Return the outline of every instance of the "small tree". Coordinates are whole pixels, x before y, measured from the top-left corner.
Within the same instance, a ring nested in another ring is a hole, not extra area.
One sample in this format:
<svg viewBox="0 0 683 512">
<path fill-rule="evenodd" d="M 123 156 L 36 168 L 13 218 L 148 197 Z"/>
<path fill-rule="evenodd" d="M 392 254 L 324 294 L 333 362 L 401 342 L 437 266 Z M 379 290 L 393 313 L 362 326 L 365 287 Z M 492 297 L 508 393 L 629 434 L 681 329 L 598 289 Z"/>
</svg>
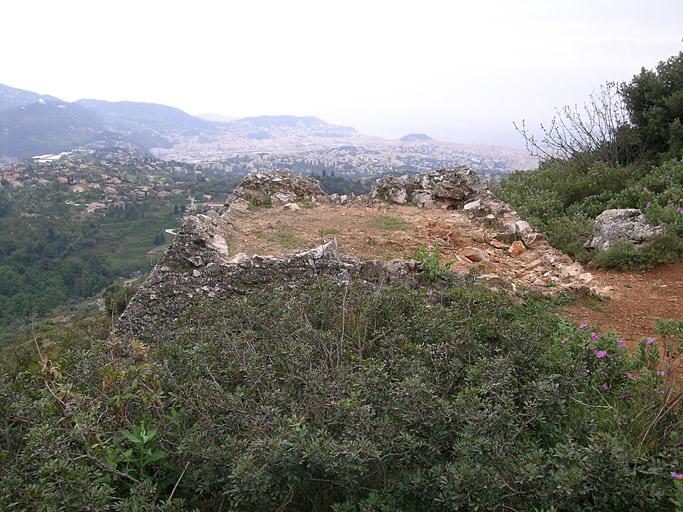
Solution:
<svg viewBox="0 0 683 512">
<path fill-rule="evenodd" d="M 683 121 L 683 52 L 659 63 L 655 71 L 644 69 L 629 82 L 621 90 L 631 123 L 636 127 L 639 139 L 650 158 L 657 159 L 680 158 L 683 154 L 683 129 L 680 125 Z"/>
<path fill-rule="evenodd" d="M 591 94 L 582 108 L 577 105 L 557 108 L 556 113 L 549 125 L 540 124 L 541 132 L 539 137 L 528 129 L 524 120 L 520 125 L 514 123 L 515 127 L 525 140 L 527 148 L 532 155 L 539 157 L 541 161 L 568 160 L 578 164 L 581 168 L 586 169 L 593 163 L 598 161 L 611 165 L 617 165 L 635 162 L 640 158 L 641 151 L 637 142 L 637 138 L 628 122 L 628 115 L 622 96 L 621 87 L 613 82 L 607 82 L 596 92 Z"/>
</svg>

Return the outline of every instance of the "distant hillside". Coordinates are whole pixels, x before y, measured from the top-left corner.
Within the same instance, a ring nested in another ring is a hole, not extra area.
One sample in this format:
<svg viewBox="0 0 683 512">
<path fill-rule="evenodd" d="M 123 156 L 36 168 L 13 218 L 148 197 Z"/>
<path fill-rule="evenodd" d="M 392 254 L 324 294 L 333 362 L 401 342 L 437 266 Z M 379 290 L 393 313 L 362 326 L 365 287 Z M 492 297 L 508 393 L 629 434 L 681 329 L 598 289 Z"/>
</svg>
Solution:
<svg viewBox="0 0 683 512">
<path fill-rule="evenodd" d="M 0 351 L 7 339 L 12 338 L 27 325 L 27 320 L 34 315 L 37 323 L 53 314 L 54 307 L 66 312 L 71 305 L 96 294 L 115 279 L 130 277 L 149 270 L 154 257 L 169 238 L 164 230 L 177 227 L 192 196 L 195 211 L 204 211 L 210 196 L 221 202 L 241 180 L 187 164 L 159 161 L 142 152 L 121 148 L 108 148 L 100 150 L 67 152 L 57 159 L 24 161 L 4 168 L 0 182 Z"/>
<path fill-rule="evenodd" d="M 433 139 L 429 136 L 425 134 L 421 133 L 411 133 L 404 136 L 399 140 L 402 142 L 423 142 L 432 141 Z"/>
<path fill-rule="evenodd" d="M 195 132 L 213 129 L 214 123 L 190 115 L 177 108 L 159 104 L 127 101 L 111 102 L 92 99 L 82 99 L 75 103 L 94 111 L 110 129 L 125 131 L 156 131 L 161 133 L 174 132 Z"/>
<path fill-rule="evenodd" d="M 56 98 L 51 96 L 41 95 L 34 92 L 19 89 L 0 84 L 0 111 L 14 108 L 42 101 L 44 102 L 61 101 Z"/>
<path fill-rule="evenodd" d="M 110 102 L 91 99 L 84 99 L 70 104 L 53 97 L 0 85 L 0 159 L 15 159 L 72 149 L 98 141 L 110 143 L 125 142 L 144 150 L 155 148 L 167 148 L 173 145 L 171 137 L 198 135 L 215 131 L 221 125 L 189 115 L 177 108 L 152 103 L 122 102 Z"/>
<path fill-rule="evenodd" d="M 302 140 L 312 137 L 332 139 L 352 137 L 358 134 L 355 128 L 333 125 L 313 116 L 267 115 L 236 119 L 216 114 L 205 114 L 203 118 L 193 116 L 177 108 L 159 104 L 127 101 L 113 102 L 91 99 L 82 99 L 72 103 L 65 102 L 56 98 L 6 86 L 0 84 L 0 161 L 20 159 L 42 154 L 74 149 L 97 141 L 109 144 L 126 143 L 145 151 L 155 148 L 167 149 L 187 141 L 212 141 L 224 138 L 260 141 L 290 137 Z"/>
<path fill-rule="evenodd" d="M 94 112 L 78 105 L 59 101 L 54 102 L 36 103 L 0 111 L 0 155 L 16 158 L 25 158 L 36 155 L 67 150 L 99 140 L 110 140 L 113 135 L 103 126 Z"/>
</svg>

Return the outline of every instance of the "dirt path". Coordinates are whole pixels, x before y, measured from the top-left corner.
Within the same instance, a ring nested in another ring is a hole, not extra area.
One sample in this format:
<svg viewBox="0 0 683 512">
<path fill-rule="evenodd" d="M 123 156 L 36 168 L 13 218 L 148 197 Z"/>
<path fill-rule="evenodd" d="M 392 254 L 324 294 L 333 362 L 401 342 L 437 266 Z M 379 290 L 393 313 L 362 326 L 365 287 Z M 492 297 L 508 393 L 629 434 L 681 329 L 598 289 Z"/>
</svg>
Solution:
<svg viewBox="0 0 683 512">
<path fill-rule="evenodd" d="M 599 327 L 601 331 L 613 330 L 626 340 L 632 346 L 649 336 L 656 337 L 655 322 L 656 318 L 673 319 L 683 319 L 683 263 L 669 265 L 662 265 L 650 271 L 637 271 L 619 272 L 593 271 L 596 280 L 604 286 L 612 287 L 612 298 L 601 302 L 583 300 L 564 308 L 564 313 L 577 322 L 585 322 Z"/>
</svg>

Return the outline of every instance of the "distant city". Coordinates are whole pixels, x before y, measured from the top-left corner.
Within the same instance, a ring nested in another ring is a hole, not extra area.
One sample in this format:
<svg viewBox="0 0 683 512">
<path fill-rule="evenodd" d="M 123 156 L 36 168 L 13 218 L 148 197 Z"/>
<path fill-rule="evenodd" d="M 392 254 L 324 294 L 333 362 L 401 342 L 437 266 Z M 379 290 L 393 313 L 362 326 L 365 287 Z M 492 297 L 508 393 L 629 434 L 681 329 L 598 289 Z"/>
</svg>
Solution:
<svg viewBox="0 0 683 512">
<path fill-rule="evenodd" d="M 44 155 L 55 155 L 74 150 L 89 150 L 107 147 L 128 148 L 153 155 L 163 160 L 191 163 L 212 171 L 232 175 L 276 168 L 288 169 L 294 172 L 358 179 L 379 177 L 384 174 L 416 173 L 460 165 L 470 165 L 484 178 L 493 179 L 514 170 L 535 168 L 538 163 L 523 150 L 489 146 L 456 144 L 438 141 L 423 133 L 410 133 L 398 140 L 393 140 L 361 134 L 352 127 L 332 125 L 314 116 L 263 116 L 235 119 L 216 115 L 192 116 L 176 108 L 157 104 L 129 102 L 111 102 L 89 99 L 69 103 L 53 97 L 0 85 L 0 165 Z"/>
</svg>

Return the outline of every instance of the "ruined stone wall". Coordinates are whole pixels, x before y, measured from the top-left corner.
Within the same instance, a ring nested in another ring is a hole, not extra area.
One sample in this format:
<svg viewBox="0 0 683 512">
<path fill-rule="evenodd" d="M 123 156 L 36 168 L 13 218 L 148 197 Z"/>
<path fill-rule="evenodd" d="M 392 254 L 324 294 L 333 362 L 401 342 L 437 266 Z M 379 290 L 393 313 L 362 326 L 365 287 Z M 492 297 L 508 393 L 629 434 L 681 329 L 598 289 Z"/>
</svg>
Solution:
<svg viewBox="0 0 683 512">
<path fill-rule="evenodd" d="M 249 174 L 235 190 L 232 195 L 236 198 L 247 200 L 262 200 L 267 199 L 275 203 L 285 204 L 297 201 L 316 201 L 324 198 L 328 195 L 320 187 L 320 183 L 312 177 L 301 175 L 293 175 L 287 171 L 276 170 L 268 172 Z"/>
<path fill-rule="evenodd" d="M 144 340 L 149 343 L 160 343 L 173 338 L 176 322 L 188 308 L 202 304 L 207 299 L 220 301 L 256 289 L 288 289 L 313 286 L 324 276 L 339 284 L 360 283 L 373 287 L 399 282 L 412 287 L 426 285 L 424 269 L 414 260 L 364 261 L 352 256 L 339 256 L 335 241 L 307 251 L 277 256 L 250 256 L 231 253 L 231 226 L 247 209 L 247 198 L 259 197 L 282 198 L 282 202 L 298 200 L 329 200 L 308 177 L 297 177 L 278 171 L 250 175 L 237 190 L 223 212 L 189 217 L 149 277 L 129 303 L 116 325 L 113 335 L 121 338 Z M 457 169 L 412 176 L 381 178 L 373 192 L 374 199 L 365 197 L 361 202 L 386 200 L 398 203 L 410 202 L 422 207 L 445 207 L 465 212 L 474 222 L 497 230 L 496 237 L 520 250 L 536 244 L 545 259 L 540 259 L 531 266 L 548 265 L 548 273 L 557 274 L 564 290 L 579 290 L 588 280 L 581 267 L 553 248 L 507 205 L 497 200 L 470 168 L 462 167 Z M 514 293 L 518 291 L 514 283 L 495 274 L 488 274 L 477 277 L 481 285 Z"/>
<path fill-rule="evenodd" d="M 409 175 L 398 177 L 386 176 L 379 179 L 370 195 L 398 204 L 413 204 L 421 208 L 445 208 L 461 210 L 475 222 L 498 231 L 498 239 L 502 242 L 511 243 L 518 239 L 528 246 L 542 239 L 542 235 L 521 219 L 509 205 L 499 200 L 495 196 L 481 180 L 473 169 L 467 166 L 462 166 L 457 168 L 437 171 L 423 174 Z"/>
<path fill-rule="evenodd" d="M 357 258 L 338 255 L 336 242 L 332 241 L 310 250 L 275 257 L 269 256 L 236 257 L 229 252 L 229 227 L 235 215 L 240 215 L 240 208 L 230 209 L 221 214 L 191 216 L 180 229 L 177 236 L 149 277 L 129 303 L 115 327 L 114 336 L 124 339 L 145 341 L 154 344 L 173 339 L 175 322 L 190 306 L 202 304 L 203 299 L 224 299 L 256 289 L 272 290 L 314 286 L 323 275 L 337 284 L 361 283 L 372 287 L 388 285 L 397 282 L 413 287 L 425 284 L 423 272 L 419 264 L 413 260 L 373 261 L 362 261 Z"/>
</svg>

